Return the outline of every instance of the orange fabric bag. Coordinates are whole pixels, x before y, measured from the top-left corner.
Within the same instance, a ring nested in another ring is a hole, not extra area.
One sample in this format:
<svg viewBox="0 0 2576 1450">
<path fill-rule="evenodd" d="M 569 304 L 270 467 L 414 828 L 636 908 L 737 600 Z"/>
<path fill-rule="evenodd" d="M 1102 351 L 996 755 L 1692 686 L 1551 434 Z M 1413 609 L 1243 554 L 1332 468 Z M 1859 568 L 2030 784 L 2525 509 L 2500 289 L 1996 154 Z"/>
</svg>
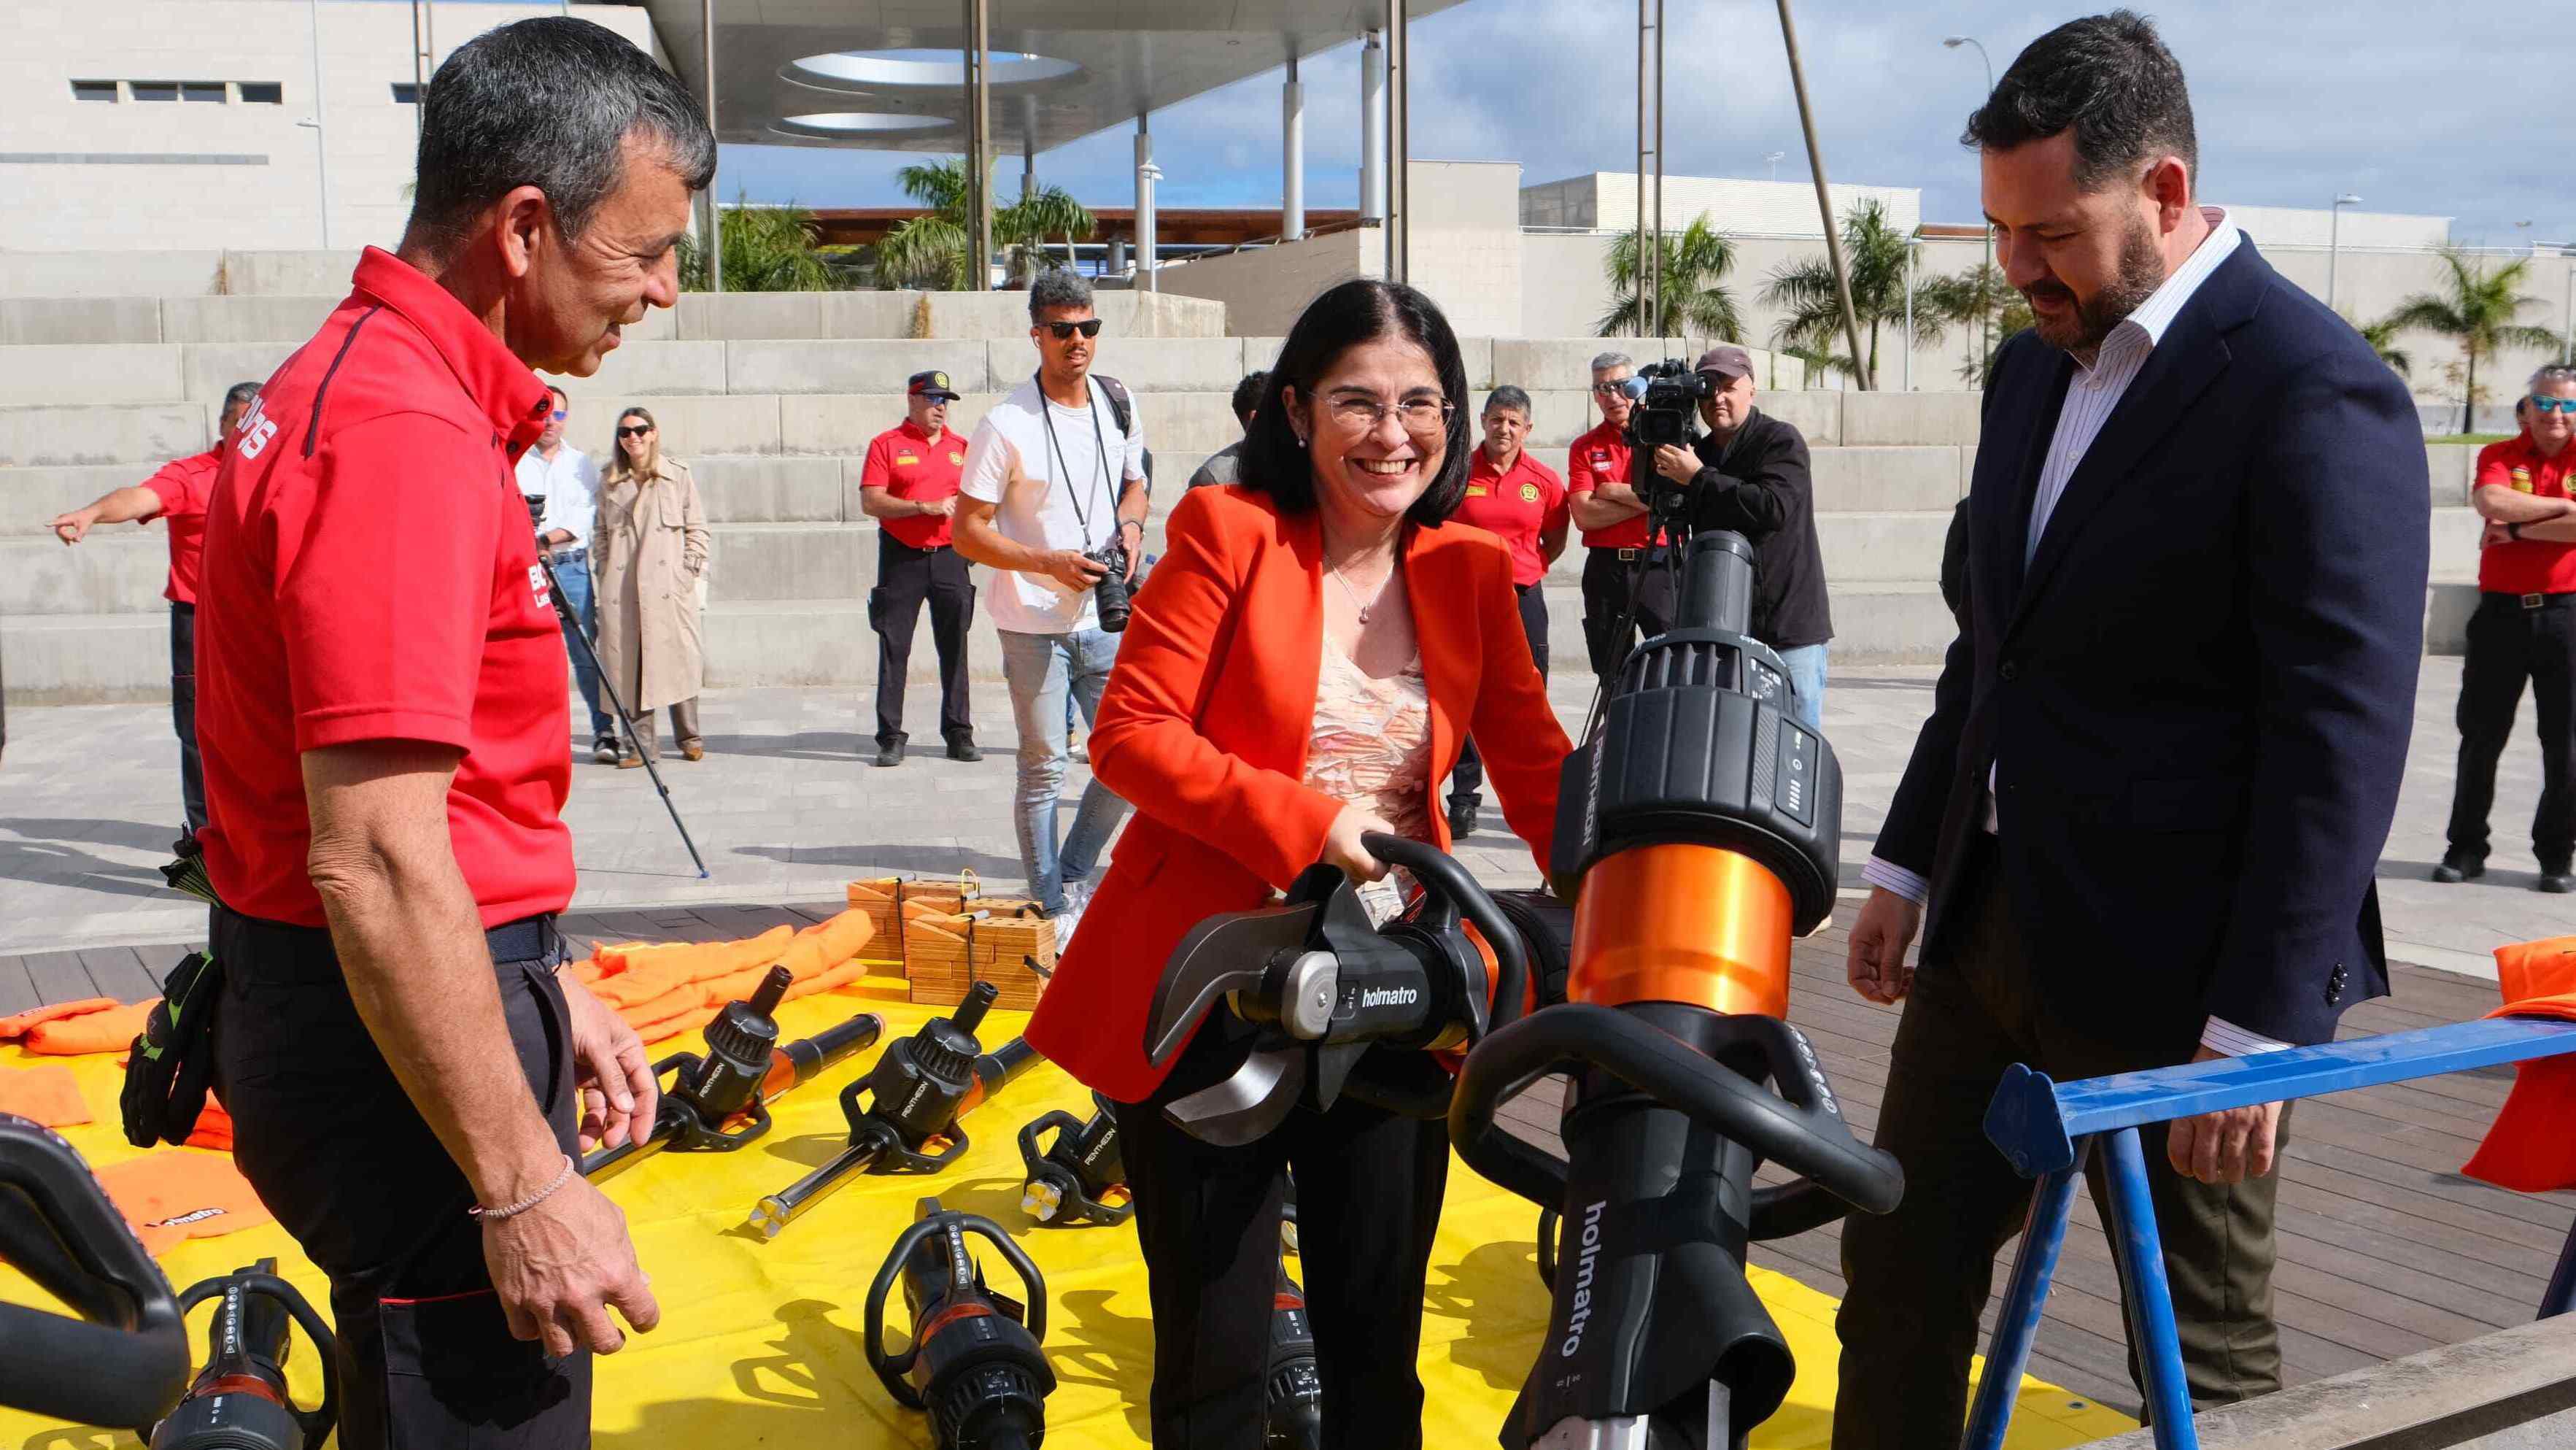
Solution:
<svg viewBox="0 0 2576 1450">
<path fill-rule="evenodd" d="M 229 1157 L 173 1148 L 97 1169 L 96 1178 L 148 1251 L 157 1256 L 185 1239 L 216 1237 L 274 1221 Z"/>
<path fill-rule="evenodd" d="M 120 1006 L 111 1002 L 104 1007 L 39 1023 L 26 1032 L 22 1045 L 30 1052 L 48 1055 L 85 1055 L 127 1052 L 136 1036 L 143 1032 L 150 1013 L 158 999 Z"/>
<path fill-rule="evenodd" d="M 98 997 L 40 1007 L 6 1017 L 0 1017 L 0 1041 L 20 1041 L 37 1025 L 55 1020 L 108 1010 L 120 1005 L 113 998 Z"/>
<path fill-rule="evenodd" d="M 2464 1175 L 2517 1191 L 2541 1192 L 2576 1186 L 2576 1059 L 2573 1055 L 2519 1063 L 2515 1084 L 2476 1154 L 2461 1170 Z M 2562 937 L 2496 948 L 2499 983 L 2506 1005 L 2487 1015 L 2539 1017 L 2576 1021 L 2576 937 Z"/>
</svg>

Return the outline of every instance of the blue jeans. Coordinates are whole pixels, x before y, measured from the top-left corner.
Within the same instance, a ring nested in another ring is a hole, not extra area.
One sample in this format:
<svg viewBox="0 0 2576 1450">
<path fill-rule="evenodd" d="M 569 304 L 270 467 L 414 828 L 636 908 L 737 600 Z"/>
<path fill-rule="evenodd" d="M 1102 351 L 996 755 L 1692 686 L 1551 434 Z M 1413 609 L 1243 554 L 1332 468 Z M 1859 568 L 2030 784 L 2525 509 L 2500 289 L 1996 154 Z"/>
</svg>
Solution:
<svg viewBox="0 0 2576 1450">
<path fill-rule="evenodd" d="M 1787 668 L 1796 696 L 1794 718 L 1811 730 L 1821 733 L 1822 702 L 1828 679 L 1828 644 L 1821 643 L 1778 651 Z"/>
<path fill-rule="evenodd" d="M 588 707 L 593 738 L 615 738 L 616 730 L 612 717 L 602 708 L 598 672 L 591 661 L 591 654 L 573 635 L 571 624 L 564 624 L 565 644 L 583 701 Z M 585 557 L 577 559 L 558 559 L 553 562 L 553 573 L 567 605 L 593 640 L 596 636 L 596 619 L 590 571 Z"/>
<path fill-rule="evenodd" d="M 1040 635 L 997 630 L 1019 741 L 1015 825 L 1029 892 L 1050 915 L 1065 908 L 1064 882 L 1089 880 L 1109 841 L 1131 807 L 1095 779 L 1084 790 L 1072 827 L 1059 844 L 1057 828 L 1061 789 L 1069 756 L 1065 725 L 1070 700 L 1091 723 L 1115 659 L 1119 636 L 1096 630 Z"/>
</svg>

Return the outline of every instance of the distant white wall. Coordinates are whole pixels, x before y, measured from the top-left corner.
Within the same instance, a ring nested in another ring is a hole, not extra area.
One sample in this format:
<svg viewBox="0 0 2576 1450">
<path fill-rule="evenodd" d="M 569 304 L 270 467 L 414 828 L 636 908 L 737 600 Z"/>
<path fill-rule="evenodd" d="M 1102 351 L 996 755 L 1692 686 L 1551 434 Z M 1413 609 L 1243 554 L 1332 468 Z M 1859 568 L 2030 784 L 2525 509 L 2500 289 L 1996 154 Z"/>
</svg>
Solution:
<svg viewBox="0 0 2576 1450">
<path fill-rule="evenodd" d="M 1157 287 L 1166 294 L 1211 299 L 1225 304 L 1227 329 L 1236 336 L 1282 337 L 1315 296 L 1342 281 L 1383 274 L 1383 233 L 1371 227 L 1310 237 L 1273 246 L 1165 264 L 1155 272 Z"/>
<path fill-rule="evenodd" d="M 2425 250 L 2449 241 L 2451 217 L 2364 212 L 2346 208 L 2340 220 L 2339 245 L 2345 248 L 2384 248 Z M 2331 209 L 2243 206 L 2214 201 L 2208 204 L 2223 206 L 2241 228 L 2273 245 L 2325 248 L 2339 241 Z"/>
<path fill-rule="evenodd" d="M 48 0 L 19 8 L 44 13 L 11 27 L 0 65 L 0 250 L 73 252 L 178 249 L 304 249 L 324 245 L 315 134 L 297 123 L 314 116 L 314 32 L 304 0 L 115 0 L 114 4 Z M 396 102 L 392 87 L 414 81 L 410 5 L 372 0 L 325 0 L 318 9 L 332 248 L 394 244 L 408 212 L 416 136 L 414 107 Z M 436 7 L 434 62 L 489 28 L 561 9 L 556 3 L 477 4 Z M 73 80 L 223 82 L 223 101 L 139 101 L 127 87 L 114 103 L 75 99 Z M 644 8 L 581 2 L 570 9 L 652 51 L 656 44 Z M 243 82 L 281 87 L 276 105 L 243 100 Z"/>
<path fill-rule="evenodd" d="M 1439 303 L 1455 331 L 1462 336 L 1524 337 L 1524 264 L 1517 219 L 1520 168 L 1517 163 L 1415 161 L 1409 164 L 1410 235 L 1409 280 Z"/>
<path fill-rule="evenodd" d="M 1680 231 L 1705 213 L 1716 228 L 1729 233 L 1819 238 L 1823 235 L 1812 183 L 1740 179 L 1668 176 L 1664 180 L 1663 219 L 1667 230 Z M 1640 184 L 1635 173 L 1599 172 L 1521 189 L 1520 223 L 1530 227 L 1561 227 L 1625 231 L 1637 225 Z M 1921 221 L 1920 188 L 1835 184 L 1828 187 L 1836 215 L 1844 215 L 1866 198 L 1884 205 L 1892 225 L 1909 232 Z"/>
</svg>

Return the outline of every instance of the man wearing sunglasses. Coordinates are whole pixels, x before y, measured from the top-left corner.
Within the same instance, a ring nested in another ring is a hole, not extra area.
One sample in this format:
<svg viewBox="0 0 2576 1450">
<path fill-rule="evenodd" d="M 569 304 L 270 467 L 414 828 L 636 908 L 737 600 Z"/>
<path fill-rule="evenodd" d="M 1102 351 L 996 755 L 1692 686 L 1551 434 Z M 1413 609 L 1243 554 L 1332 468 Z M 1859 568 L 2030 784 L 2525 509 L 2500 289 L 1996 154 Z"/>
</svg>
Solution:
<svg viewBox="0 0 2576 1450">
<path fill-rule="evenodd" d="M 1576 440 L 1570 451 L 1567 483 L 1569 512 L 1587 550 L 1582 580 L 1585 637 L 1593 672 L 1604 676 L 1616 670 L 1642 631 L 1648 638 L 1665 630 L 1671 617 L 1670 582 L 1664 570 L 1645 567 L 1653 535 L 1647 505 L 1630 482 L 1631 450 L 1626 431 L 1634 404 L 1620 388 L 1633 374 L 1633 361 L 1623 352 L 1604 352 L 1591 361 L 1591 399 L 1602 415 L 1598 425 Z"/>
<path fill-rule="evenodd" d="M 2541 891 L 2560 895 L 2576 888 L 2570 860 L 2576 853 L 2576 721 L 2576 498 L 2570 497 L 2576 459 L 2576 368 L 2552 364 L 2535 373 L 2519 409 L 2524 427 L 2516 438 L 2486 446 L 2477 460 L 2471 504 L 2486 521 L 2480 561 L 2480 602 L 2468 625 L 2467 649 L 2456 716 L 2461 736 L 2446 854 L 2431 879 L 2451 884 L 2482 876 L 2489 847 L 2488 819 L 2499 758 L 2510 734 L 2526 678 L 2533 689 L 2544 782 L 2531 832 Z"/>
<path fill-rule="evenodd" d="M 1086 788 L 1070 832 L 1058 840 L 1059 795 L 1069 755 L 1066 724 L 1068 694 L 1089 725 L 1115 660 L 1119 634 L 1102 629 L 1095 588 L 1108 571 L 1098 556 L 1111 545 L 1124 545 L 1126 578 L 1132 580 L 1142 549 L 1148 490 L 1144 443 L 1132 400 L 1115 380 L 1090 374 L 1099 327 L 1088 282 L 1068 270 L 1041 273 L 1030 289 L 1029 308 L 1040 367 L 980 420 L 967 450 L 953 532 L 957 553 L 997 571 L 986 596 L 999 636 L 1019 741 L 1015 824 L 1030 893 L 1058 923 L 1059 940 L 1069 939 L 1088 896 L 1089 880 L 1128 806 L 1094 779 Z"/>
<path fill-rule="evenodd" d="M 595 518 L 599 469 L 594 458 L 562 441 L 569 410 L 567 396 L 561 388 L 549 384 L 550 411 L 536 444 L 521 456 L 515 468 L 521 495 L 546 499 L 539 527 L 539 546 L 550 552 L 554 575 L 575 618 L 595 638 L 597 626 L 589 562 L 589 541 Z M 614 721 L 601 707 L 598 675 L 589 655 L 572 637 L 572 624 L 563 623 L 565 643 L 583 702 L 588 707 L 596 763 L 614 765 L 619 759 Z"/>
</svg>

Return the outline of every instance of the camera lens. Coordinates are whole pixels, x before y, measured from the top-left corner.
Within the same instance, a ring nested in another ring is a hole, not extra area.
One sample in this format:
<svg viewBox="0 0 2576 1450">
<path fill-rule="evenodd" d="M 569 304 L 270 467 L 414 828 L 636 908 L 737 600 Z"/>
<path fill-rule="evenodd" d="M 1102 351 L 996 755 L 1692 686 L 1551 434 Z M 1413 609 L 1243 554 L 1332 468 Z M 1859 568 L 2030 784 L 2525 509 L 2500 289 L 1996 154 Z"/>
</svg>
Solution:
<svg viewBox="0 0 2576 1450">
<path fill-rule="evenodd" d="M 1114 542 L 1090 555 L 1107 570 L 1094 587 L 1098 626 L 1103 632 L 1120 633 L 1127 627 L 1131 613 L 1130 594 L 1126 578 L 1126 551 L 1121 543 Z"/>
</svg>

